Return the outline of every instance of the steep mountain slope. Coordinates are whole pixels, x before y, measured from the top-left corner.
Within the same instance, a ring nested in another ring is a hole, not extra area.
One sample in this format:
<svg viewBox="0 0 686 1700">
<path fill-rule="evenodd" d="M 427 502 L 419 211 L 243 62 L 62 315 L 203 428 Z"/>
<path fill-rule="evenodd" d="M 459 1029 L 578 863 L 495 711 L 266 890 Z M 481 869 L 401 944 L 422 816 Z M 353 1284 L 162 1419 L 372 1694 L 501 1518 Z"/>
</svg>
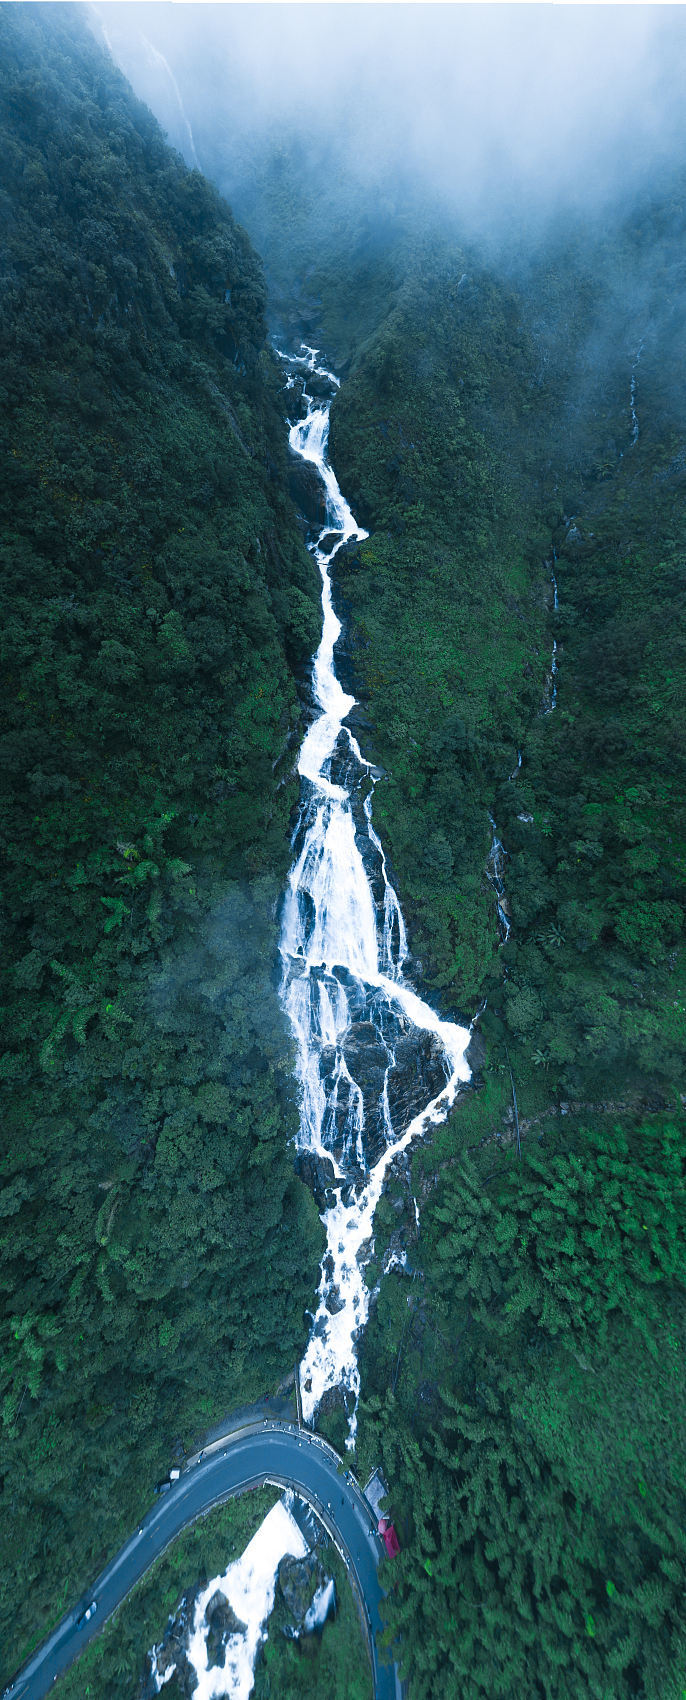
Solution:
<svg viewBox="0 0 686 1700">
<path fill-rule="evenodd" d="M 408 1259 L 381 1283 L 363 1345 L 358 1474 L 382 1459 L 404 1552 L 389 1571 L 389 1638 L 409 1674 L 413 1700 L 680 1700 L 684 1685 L 684 1065 L 683 521 L 683 185 L 678 176 L 600 232 L 584 222 L 522 253 L 480 255 L 411 202 L 365 207 L 336 182 L 316 201 L 317 168 L 283 144 L 243 186 L 241 208 L 263 244 L 281 328 L 321 342 L 347 373 L 331 419 L 335 470 L 371 538 L 338 561 L 337 598 L 346 620 L 344 663 L 362 700 L 356 735 L 384 769 L 374 809 L 409 922 L 417 976 L 447 1008 L 472 1017 L 483 1000 L 484 1075 L 407 1169 L 397 1164 L 376 1215 L 376 1277 L 387 1244 Z M 4 8 L 11 215 L 10 328 L 22 349 L 7 360 L 10 568 L 18 577 L 6 680 L 10 813 L 8 1077 L 16 1083 L 5 1194 L 7 1287 L 19 1297 L 3 1341 L 5 1504 L 19 1532 L 9 1608 L 12 1644 L 44 1625 L 58 1565 L 74 1587 L 113 1542 L 168 1453 L 168 1436 L 266 1383 L 302 1341 L 301 1311 L 314 1289 L 317 1218 L 288 1165 L 287 1051 L 268 973 L 290 807 L 286 738 L 297 726 L 290 669 L 316 641 L 310 574 L 286 500 L 277 383 L 263 345 L 264 286 L 249 247 L 212 191 L 167 153 L 152 122 L 64 14 Z M 505 852 L 487 862 L 495 829 Z"/>
<path fill-rule="evenodd" d="M 265 347 L 264 290 L 258 259 L 217 193 L 167 148 L 156 124 L 92 40 L 77 9 L 5 6 L 0 19 L 2 160 L 3 730 L 4 1126 L 1 1350 L 4 1670 L 8 1669 L 129 1527 L 175 1442 L 285 1374 L 303 1342 L 303 1310 L 315 1287 L 319 1226 L 310 1196 L 294 1177 L 287 1142 L 294 1125 L 287 1040 L 272 981 L 275 907 L 287 863 L 293 741 L 300 725 L 291 667 L 313 648 L 318 627 L 316 588 L 287 494 L 280 378 Z"/>
<path fill-rule="evenodd" d="M 380 327 L 360 351 L 332 417 L 332 452 L 373 536 L 342 568 L 339 585 L 354 620 L 349 659 L 365 684 L 377 753 L 390 775 L 379 797 L 395 867 L 414 908 L 416 946 L 447 996 L 464 1010 L 484 991 L 502 1019 L 484 1021 L 494 1038 L 516 1045 L 527 1076 L 535 1053 L 550 1088 L 570 1097 L 667 1089 L 682 1076 L 685 1034 L 679 1020 L 684 882 L 683 758 L 679 740 L 683 676 L 683 406 L 670 376 L 683 341 L 684 232 L 680 210 L 664 203 L 643 208 L 608 238 L 551 250 L 523 277 L 463 269 L 460 253 L 422 254 Z M 501 954 L 493 898 L 484 879 L 490 809 L 509 855 L 505 879 L 512 932 Z M 666 311 L 660 285 L 667 274 L 673 295 Z M 621 266 L 622 288 L 607 283 Z"/>
<path fill-rule="evenodd" d="M 410 1276 L 397 1269 L 382 1282 L 363 1343 L 358 1471 L 383 1461 L 404 1552 L 389 1568 L 388 1637 L 418 1700 L 488 1696 L 677 1700 L 683 1688 L 685 1330 L 684 1199 L 684 823 L 683 707 L 684 411 L 679 382 L 684 342 L 683 185 L 678 174 L 600 227 L 567 225 L 533 247 L 483 254 L 406 206 L 391 227 L 361 234 L 361 209 L 332 228 L 306 268 L 299 263 L 296 220 L 281 254 L 277 168 L 256 211 L 282 317 L 290 241 L 294 292 L 289 323 L 348 364 L 330 427 L 336 475 L 371 538 L 337 559 L 337 604 L 345 622 L 344 663 L 359 701 L 356 735 L 386 774 L 375 790 L 375 816 L 407 916 L 418 970 L 447 1009 L 472 1016 L 483 999 L 484 1076 L 406 1171 L 398 1167 L 376 1213 L 376 1281 L 386 1248 L 405 1248 Z M 300 202 L 280 157 L 284 202 Z M 306 229 L 319 220 L 315 199 L 301 211 Z"/>
<path fill-rule="evenodd" d="M 276 324 L 321 346 L 345 376 L 331 416 L 332 455 L 340 483 L 371 538 L 337 560 L 337 602 L 345 621 L 343 662 L 360 705 L 355 732 L 386 774 L 375 790 L 375 816 L 410 927 L 416 970 L 447 1009 L 471 1017 L 483 1000 L 484 1076 L 405 1172 L 398 1166 L 376 1213 L 376 1281 L 386 1248 L 405 1249 L 411 1281 L 398 1268 L 382 1282 L 362 1348 L 363 1395 L 357 1465 L 361 1476 L 382 1457 L 404 1551 L 389 1569 L 389 1638 L 417 1700 L 523 1697 L 544 1700 L 679 1700 L 683 1689 L 684 1492 L 684 1084 L 683 450 L 684 246 L 683 181 L 678 171 L 600 223 L 573 219 L 529 244 L 512 221 L 507 242 L 482 253 L 400 183 L 367 198 L 284 136 L 237 185 L 242 213 L 264 252 Z M 341 1441 L 340 1417 L 323 1423 Z"/>
<path fill-rule="evenodd" d="M 340 565 L 339 596 L 348 621 L 347 662 L 364 695 L 362 743 L 387 770 L 375 808 L 411 926 L 411 942 L 447 1005 L 472 1012 L 485 993 L 483 1082 L 394 1185 L 377 1213 L 378 1253 L 402 1231 L 413 1277 L 388 1276 L 364 1342 L 360 1469 L 382 1457 L 405 1550 L 389 1571 L 388 1634 L 418 1700 L 488 1696 L 678 1699 L 683 1689 L 685 1331 L 684 1194 L 684 907 L 683 402 L 672 376 L 682 358 L 684 237 L 680 197 L 663 196 L 600 238 L 560 242 L 520 271 L 476 268 L 459 253 L 422 251 L 374 334 L 359 348 L 332 417 L 333 459 L 372 536 Z M 490 811 L 506 850 L 487 863 Z"/>
</svg>

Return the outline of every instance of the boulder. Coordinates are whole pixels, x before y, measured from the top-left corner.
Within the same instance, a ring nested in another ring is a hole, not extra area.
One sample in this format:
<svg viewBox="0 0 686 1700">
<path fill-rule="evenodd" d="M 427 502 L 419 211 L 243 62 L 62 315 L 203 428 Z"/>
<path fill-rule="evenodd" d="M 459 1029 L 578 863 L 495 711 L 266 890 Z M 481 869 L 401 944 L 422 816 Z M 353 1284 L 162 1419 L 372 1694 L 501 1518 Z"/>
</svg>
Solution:
<svg viewBox="0 0 686 1700">
<path fill-rule="evenodd" d="M 239 1620 L 229 1601 L 222 1591 L 217 1589 L 209 1601 L 205 1611 L 205 1620 L 208 1626 L 207 1644 L 208 1660 L 210 1666 L 223 1667 L 225 1663 L 226 1645 L 232 1635 L 245 1633 L 247 1626 Z"/>
<path fill-rule="evenodd" d="M 156 1663 L 158 1672 L 164 1676 L 171 1666 L 175 1664 L 177 1656 L 169 1640 L 161 1644 L 156 1650 Z"/>
<path fill-rule="evenodd" d="M 326 521 L 326 498 L 325 489 L 320 475 L 312 464 L 294 458 L 289 467 L 289 491 L 296 507 L 307 523 L 317 531 L 321 530 Z"/>
<path fill-rule="evenodd" d="M 486 1064 L 486 1042 L 483 1034 L 476 1026 L 472 1032 L 466 1054 L 466 1059 L 473 1073 L 480 1072 Z"/>
<path fill-rule="evenodd" d="M 344 1389 L 338 1385 L 325 1391 L 319 1404 L 318 1411 L 319 1415 L 328 1415 L 341 1414 L 347 1419 L 347 1409 Z"/>
<path fill-rule="evenodd" d="M 396 1066 L 391 1072 L 388 1083 L 390 1111 L 394 1129 L 399 1133 L 441 1091 L 446 1082 L 447 1076 L 443 1048 L 435 1034 L 413 1030 L 400 1036 L 395 1045 Z"/>
<path fill-rule="evenodd" d="M 324 1209 L 330 1201 L 329 1195 L 335 1183 L 335 1170 L 331 1161 L 317 1153 L 305 1151 L 298 1153 L 295 1160 L 295 1172 L 313 1194 L 318 1209 Z"/>
<path fill-rule="evenodd" d="M 300 1560 L 288 1555 L 279 1564 L 277 1585 L 282 1600 L 288 1612 L 292 1631 L 298 1634 L 302 1631 L 306 1615 L 316 1591 L 323 1581 L 322 1567 L 316 1554 L 310 1553 Z"/>
<path fill-rule="evenodd" d="M 335 1283 L 330 1289 L 326 1296 L 325 1303 L 327 1311 L 332 1315 L 337 1314 L 345 1308 L 345 1302 L 340 1293 L 339 1288 Z"/>
</svg>

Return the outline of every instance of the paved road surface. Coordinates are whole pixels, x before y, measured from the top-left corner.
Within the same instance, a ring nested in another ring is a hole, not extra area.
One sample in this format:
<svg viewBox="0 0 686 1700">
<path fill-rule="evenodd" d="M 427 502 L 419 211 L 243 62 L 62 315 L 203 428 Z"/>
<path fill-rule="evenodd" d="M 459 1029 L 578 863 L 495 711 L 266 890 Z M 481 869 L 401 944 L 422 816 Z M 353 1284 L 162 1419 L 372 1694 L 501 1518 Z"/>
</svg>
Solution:
<svg viewBox="0 0 686 1700">
<path fill-rule="evenodd" d="M 3 1693 L 13 1700 L 43 1700 L 58 1675 L 65 1671 L 172 1539 L 199 1515 L 237 1493 L 267 1481 L 295 1488 L 317 1513 L 344 1556 L 365 1611 L 370 1636 L 375 1700 L 397 1700 L 401 1690 L 394 1666 L 381 1663 L 374 1644 L 381 1627 L 378 1607 L 382 1596 L 376 1570 L 383 1551 L 371 1513 L 357 1485 L 343 1476 L 338 1458 L 325 1441 L 291 1425 L 266 1421 L 214 1443 L 200 1458 L 190 1462 L 178 1480 L 147 1515 L 139 1528 L 93 1585 L 91 1592 L 66 1616 Z M 95 1617 L 79 1630 L 77 1620 L 92 1598 L 99 1602 Z"/>
</svg>

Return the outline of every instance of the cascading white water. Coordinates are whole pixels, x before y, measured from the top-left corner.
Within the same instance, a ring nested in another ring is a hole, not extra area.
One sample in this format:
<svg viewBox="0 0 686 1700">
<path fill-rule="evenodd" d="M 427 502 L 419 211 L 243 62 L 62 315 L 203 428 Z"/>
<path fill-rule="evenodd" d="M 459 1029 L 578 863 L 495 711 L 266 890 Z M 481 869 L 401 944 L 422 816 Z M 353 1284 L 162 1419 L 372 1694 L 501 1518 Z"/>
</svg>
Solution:
<svg viewBox="0 0 686 1700">
<path fill-rule="evenodd" d="M 545 715 L 552 713 L 557 705 L 557 676 L 558 672 L 557 651 L 557 640 L 554 638 L 552 648 L 551 667 L 546 686 L 546 693 L 541 713 Z M 553 590 L 553 610 L 558 610 L 558 587 L 554 567 L 557 560 L 557 552 L 553 549 L 551 573 L 551 582 Z"/>
<path fill-rule="evenodd" d="M 322 578 L 323 630 L 313 667 L 312 692 L 316 713 L 300 751 L 301 803 L 281 930 L 282 998 L 297 1043 L 297 1075 L 302 1089 L 299 1145 L 325 1163 L 331 1182 L 322 1218 L 328 1238 L 312 1331 L 301 1369 L 303 1415 L 311 1421 L 326 1391 L 339 1386 L 346 1397 L 351 1445 L 354 1441 L 359 1381 L 355 1345 L 368 1316 L 369 1296 L 363 1266 L 371 1254 L 373 1219 L 389 1165 L 428 1124 L 443 1120 L 470 1071 L 466 1058 L 470 1030 L 443 1020 L 415 993 L 402 972 L 409 951 L 399 900 L 389 880 L 383 850 L 372 823 L 372 796 L 379 774 L 362 756 L 347 720 L 356 703 L 337 678 L 333 653 L 342 628 L 333 607 L 329 565 L 343 544 L 369 535 L 358 527 L 327 459 L 330 401 L 310 396 L 304 388 L 305 415 L 290 427 L 290 446 L 297 456 L 316 468 L 323 485 L 326 521 L 311 548 Z M 302 345 L 302 355 L 282 358 L 303 375 L 338 388 L 336 376 L 317 364 L 317 351 Z"/>
<path fill-rule="evenodd" d="M 509 907 L 504 880 L 504 865 L 505 853 L 497 832 L 494 816 L 489 812 L 489 820 L 492 831 L 492 841 L 486 864 L 487 877 L 495 890 L 497 913 L 502 943 L 507 943 L 511 932 L 511 922 L 509 916 Z"/>
<path fill-rule="evenodd" d="M 639 426 L 636 408 L 636 396 L 637 386 L 636 371 L 641 359 L 645 338 L 642 338 L 639 345 L 632 365 L 630 387 L 630 408 L 632 428 L 631 441 L 630 447 L 634 447 L 638 440 L 639 434 Z"/>
<path fill-rule="evenodd" d="M 184 107 L 180 89 L 176 78 L 164 54 L 141 32 L 140 39 L 151 64 L 157 67 L 161 67 L 171 89 L 181 122 L 186 134 L 189 152 L 194 166 L 201 168 L 196 149 L 191 125 Z"/>
</svg>

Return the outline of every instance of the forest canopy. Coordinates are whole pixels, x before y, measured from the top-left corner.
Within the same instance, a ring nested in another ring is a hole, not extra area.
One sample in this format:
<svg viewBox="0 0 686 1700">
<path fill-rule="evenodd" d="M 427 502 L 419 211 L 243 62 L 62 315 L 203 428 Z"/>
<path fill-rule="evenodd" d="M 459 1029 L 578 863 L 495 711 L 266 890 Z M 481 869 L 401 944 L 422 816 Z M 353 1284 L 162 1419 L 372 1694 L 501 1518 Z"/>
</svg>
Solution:
<svg viewBox="0 0 686 1700">
<path fill-rule="evenodd" d="M 275 908 L 288 860 L 288 820 L 295 796 L 290 750 L 300 731 L 292 668 L 316 641 L 317 591 L 287 490 L 281 379 L 267 345 L 260 261 L 217 192 L 168 148 L 158 127 L 70 8 L 5 6 L 0 17 L 2 444 L 3 1077 L 6 1085 L 0 1201 L 3 1219 L 0 1335 L 3 1673 L 5 1677 L 131 1526 L 176 1445 L 287 1374 L 304 1340 L 304 1308 L 315 1286 L 320 1229 L 312 1199 L 295 1176 L 288 1142 L 295 1125 L 289 1046 L 274 988 Z"/>
</svg>

